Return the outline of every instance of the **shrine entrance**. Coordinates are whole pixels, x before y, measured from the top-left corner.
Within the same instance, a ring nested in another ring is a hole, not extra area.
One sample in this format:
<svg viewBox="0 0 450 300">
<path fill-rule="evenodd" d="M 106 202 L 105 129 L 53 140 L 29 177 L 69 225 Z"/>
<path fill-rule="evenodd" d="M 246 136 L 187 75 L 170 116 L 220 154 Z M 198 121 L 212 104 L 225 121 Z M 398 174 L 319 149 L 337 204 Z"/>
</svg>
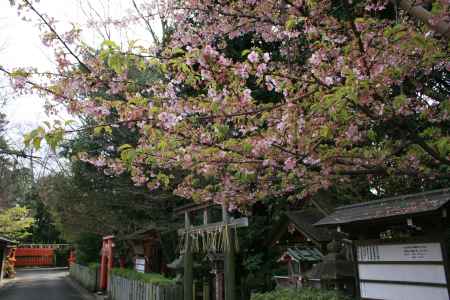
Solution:
<svg viewBox="0 0 450 300">
<path fill-rule="evenodd" d="M 237 228 L 248 226 L 248 218 L 244 218 L 234 219 L 229 216 L 227 204 L 222 205 L 221 210 L 222 220 L 219 222 L 210 222 L 210 215 L 212 208 L 218 206 L 213 204 L 208 203 L 206 204 L 190 204 L 179 208 L 175 210 L 178 215 L 184 215 L 185 221 L 185 227 L 177 231 L 180 237 L 181 253 L 183 257 L 184 271 L 183 281 L 184 291 L 184 300 L 195 300 L 194 281 L 194 253 L 202 253 L 210 262 L 211 267 L 211 272 L 214 276 L 214 300 L 236 300 L 235 254 L 239 249 L 239 245 L 237 235 Z M 202 213 L 203 225 L 193 225 L 193 217 L 197 211 Z M 205 296 L 209 291 L 204 291 Z"/>
</svg>

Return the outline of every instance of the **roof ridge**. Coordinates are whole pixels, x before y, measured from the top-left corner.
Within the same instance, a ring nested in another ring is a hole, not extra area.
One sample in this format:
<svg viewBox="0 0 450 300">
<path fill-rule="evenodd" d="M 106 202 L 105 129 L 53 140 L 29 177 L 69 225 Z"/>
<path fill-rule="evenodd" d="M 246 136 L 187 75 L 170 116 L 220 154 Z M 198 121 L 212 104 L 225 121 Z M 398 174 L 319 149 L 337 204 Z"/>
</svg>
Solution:
<svg viewBox="0 0 450 300">
<path fill-rule="evenodd" d="M 434 190 L 425 192 L 410 194 L 403 195 L 390 197 L 378 199 L 378 200 L 369 201 L 348 205 L 340 206 L 336 208 L 335 207 L 335 211 L 340 210 L 351 208 L 360 207 L 376 204 L 380 203 L 393 201 L 402 199 L 403 200 L 410 198 L 427 196 L 435 194 L 442 194 L 449 193 L 450 195 L 450 188 L 444 188 L 442 189 Z"/>
</svg>

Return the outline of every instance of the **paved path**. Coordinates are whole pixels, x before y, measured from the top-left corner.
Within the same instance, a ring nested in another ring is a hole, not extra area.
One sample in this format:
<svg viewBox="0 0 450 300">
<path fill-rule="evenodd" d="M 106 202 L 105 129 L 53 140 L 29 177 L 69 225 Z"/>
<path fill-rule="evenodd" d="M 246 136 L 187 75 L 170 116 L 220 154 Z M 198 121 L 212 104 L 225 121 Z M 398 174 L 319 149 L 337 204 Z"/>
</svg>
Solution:
<svg viewBox="0 0 450 300">
<path fill-rule="evenodd" d="M 3 300 L 86 300 L 81 291 L 67 278 L 68 274 L 67 270 L 55 269 L 37 269 L 35 270 L 21 270 L 17 272 L 17 276 L 15 280 L 3 289 L 0 289 L 0 299 Z"/>
</svg>

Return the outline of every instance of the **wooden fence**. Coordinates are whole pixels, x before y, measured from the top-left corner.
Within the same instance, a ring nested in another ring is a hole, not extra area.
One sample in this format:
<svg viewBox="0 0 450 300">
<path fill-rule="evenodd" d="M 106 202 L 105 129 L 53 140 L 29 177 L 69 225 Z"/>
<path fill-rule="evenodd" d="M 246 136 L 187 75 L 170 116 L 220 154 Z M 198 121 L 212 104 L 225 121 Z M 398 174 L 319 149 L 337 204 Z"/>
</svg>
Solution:
<svg viewBox="0 0 450 300">
<path fill-rule="evenodd" d="M 124 278 L 113 274 L 109 275 L 108 291 L 109 299 L 114 300 L 183 300 L 183 295 L 182 286 L 177 285 L 161 286 L 143 282 Z"/>
<path fill-rule="evenodd" d="M 97 291 L 98 287 L 98 268 L 92 268 L 84 266 L 77 264 L 73 264 L 70 268 L 70 276 L 79 283 L 85 288 L 93 292 Z"/>
</svg>

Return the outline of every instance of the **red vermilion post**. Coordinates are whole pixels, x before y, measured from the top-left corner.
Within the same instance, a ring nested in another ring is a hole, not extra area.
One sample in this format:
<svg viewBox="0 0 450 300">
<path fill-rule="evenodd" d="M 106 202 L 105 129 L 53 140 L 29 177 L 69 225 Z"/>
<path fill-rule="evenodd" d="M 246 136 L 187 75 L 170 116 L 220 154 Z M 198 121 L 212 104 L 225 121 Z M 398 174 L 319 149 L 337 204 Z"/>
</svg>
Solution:
<svg viewBox="0 0 450 300">
<path fill-rule="evenodd" d="M 68 262 L 69 266 L 73 266 L 71 265 L 75 264 L 76 260 L 75 250 L 73 249 L 71 249 L 69 255 Z"/>
<path fill-rule="evenodd" d="M 113 266 L 113 244 L 114 236 L 105 236 L 103 239 L 103 243 L 101 253 L 100 279 L 100 288 L 104 290 L 108 289 L 107 288 L 108 282 L 108 275 Z"/>
</svg>

